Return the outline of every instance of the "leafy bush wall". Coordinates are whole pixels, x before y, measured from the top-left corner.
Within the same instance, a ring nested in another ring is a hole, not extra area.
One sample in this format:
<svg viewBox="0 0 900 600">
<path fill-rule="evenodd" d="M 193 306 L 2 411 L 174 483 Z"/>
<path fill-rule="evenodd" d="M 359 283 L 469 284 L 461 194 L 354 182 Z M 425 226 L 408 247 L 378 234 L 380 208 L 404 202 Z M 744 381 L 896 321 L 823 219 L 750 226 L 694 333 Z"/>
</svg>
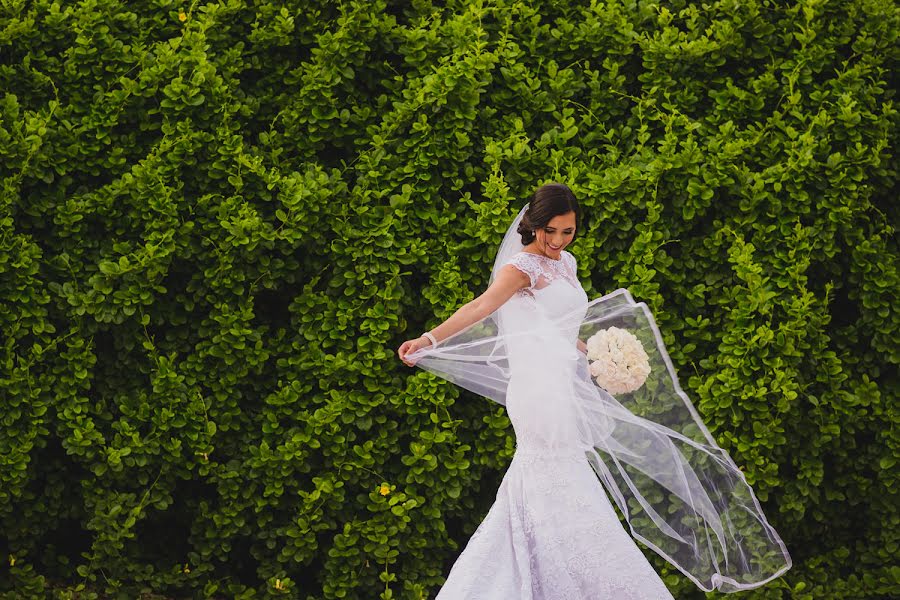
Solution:
<svg viewBox="0 0 900 600">
<path fill-rule="evenodd" d="M 259 1 L 5 1 L 0 20 L 0 393 L 0 590 L 7 596 L 134 597 L 144 589 L 171 597 L 427 598 L 488 509 L 515 442 L 504 410 L 399 362 L 394 350 L 484 290 L 500 235 L 536 185 L 551 180 L 567 181 L 581 200 L 587 216 L 574 251 L 589 297 L 626 286 L 655 313 L 683 384 L 720 443 L 743 468 L 795 558 L 788 575 L 745 598 L 882 598 L 898 594 L 898 362 L 897 131 L 898 8 L 888 0 L 771 0 L 528 2 Z M 677 598 L 701 597 L 688 580 L 651 555 Z"/>
</svg>

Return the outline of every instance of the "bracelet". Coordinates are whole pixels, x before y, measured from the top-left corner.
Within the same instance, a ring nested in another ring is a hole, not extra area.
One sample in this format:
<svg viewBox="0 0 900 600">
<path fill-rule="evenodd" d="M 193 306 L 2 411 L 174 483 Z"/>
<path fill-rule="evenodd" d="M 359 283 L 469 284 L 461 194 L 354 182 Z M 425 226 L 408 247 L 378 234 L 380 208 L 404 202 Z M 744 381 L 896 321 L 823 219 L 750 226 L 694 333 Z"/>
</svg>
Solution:
<svg viewBox="0 0 900 600">
<path fill-rule="evenodd" d="M 426 337 L 431 341 L 432 347 L 436 347 L 437 345 L 437 341 L 433 334 L 429 331 L 424 333 L 419 337 L 423 336 Z"/>
</svg>

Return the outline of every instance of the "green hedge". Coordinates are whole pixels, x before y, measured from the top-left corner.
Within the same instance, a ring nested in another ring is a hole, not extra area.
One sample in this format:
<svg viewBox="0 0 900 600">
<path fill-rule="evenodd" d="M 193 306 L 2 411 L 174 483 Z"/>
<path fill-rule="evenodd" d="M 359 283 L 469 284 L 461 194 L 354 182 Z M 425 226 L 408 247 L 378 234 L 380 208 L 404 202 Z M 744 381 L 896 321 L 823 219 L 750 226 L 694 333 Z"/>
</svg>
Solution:
<svg viewBox="0 0 900 600">
<path fill-rule="evenodd" d="M 624 286 L 653 309 L 680 377 L 715 436 L 743 468 L 796 561 L 785 577 L 743 597 L 774 599 L 884 598 L 900 594 L 898 487 L 898 245 L 896 80 L 900 15 L 891 0 L 769 0 L 532 2 L 258 1 L 9 0 L 0 11 L 0 360 L 0 594 L 9 597 L 135 597 L 147 591 L 167 597 L 311 598 L 428 598 L 492 503 L 515 444 L 505 410 L 397 360 L 396 348 L 483 291 L 501 234 L 536 185 L 549 180 L 567 181 L 581 200 L 587 217 L 574 251 L 589 297 Z M 647 551 L 677 598 L 702 597 L 688 580 Z"/>
</svg>

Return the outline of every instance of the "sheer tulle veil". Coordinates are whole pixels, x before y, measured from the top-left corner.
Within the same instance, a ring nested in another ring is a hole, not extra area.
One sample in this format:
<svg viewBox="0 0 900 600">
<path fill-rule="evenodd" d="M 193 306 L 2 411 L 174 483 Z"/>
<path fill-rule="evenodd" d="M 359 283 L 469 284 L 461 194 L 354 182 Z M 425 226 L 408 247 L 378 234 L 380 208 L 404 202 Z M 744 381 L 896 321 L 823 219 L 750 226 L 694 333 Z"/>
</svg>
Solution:
<svg viewBox="0 0 900 600">
<path fill-rule="evenodd" d="M 752 488 L 728 454 L 717 444 L 680 385 L 655 321 L 645 302 L 635 302 L 628 290 L 621 287 L 561 316 L 545 316 L 534 303 L 512 299 L 486 317 L 433 346 L 408 355 L 415 365 L 474 393 L 506 406 L 518 386 L 546 386 L 555 417 L 541 434 L 540 448 L 581 451 L 624 517 L 633 536 L 674 565 L 704 591 L 734 592 L 758 587 L 786 572 L 793 563 L 784 543 L 766 518 Z M 612 394 L 598 385 L 590 375 L 588 359 L 574 344 L 610 327 L 627 330 L 639 340 L 649 358 L 650 373 L 643 385 L 633 392 Z M 500 243 L 489 281 L 493 282 L 500 268 L 523 247 L 517 228 L 528 206 L 519 212 Z M 557 419 L 560 409 L 571 419 Z"/>
</svg>

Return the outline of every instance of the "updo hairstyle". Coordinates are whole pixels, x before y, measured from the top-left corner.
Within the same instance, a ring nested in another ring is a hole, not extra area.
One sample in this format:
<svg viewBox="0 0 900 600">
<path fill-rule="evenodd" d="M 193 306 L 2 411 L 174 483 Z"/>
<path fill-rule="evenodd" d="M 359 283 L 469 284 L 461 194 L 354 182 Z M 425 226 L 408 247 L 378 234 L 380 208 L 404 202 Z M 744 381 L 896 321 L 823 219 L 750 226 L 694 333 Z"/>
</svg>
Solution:
<svg viewBox="0 0 900 600">
<path fill-rule="evenodd" d="M 552 182 L 539 186 L 530 199 L 528 208 L 523 215 L 517 230 L 521 237 L 522 244 L 527 245 L 535 240 L 536 236 L 532 231 L 545 227 L 553 217 L 575 211 L 576 227 L 573 242 L 577 237 L 580 230 L 581 210 L 578 202 L 574 194 L 566 184 Z"/>
</svg>

